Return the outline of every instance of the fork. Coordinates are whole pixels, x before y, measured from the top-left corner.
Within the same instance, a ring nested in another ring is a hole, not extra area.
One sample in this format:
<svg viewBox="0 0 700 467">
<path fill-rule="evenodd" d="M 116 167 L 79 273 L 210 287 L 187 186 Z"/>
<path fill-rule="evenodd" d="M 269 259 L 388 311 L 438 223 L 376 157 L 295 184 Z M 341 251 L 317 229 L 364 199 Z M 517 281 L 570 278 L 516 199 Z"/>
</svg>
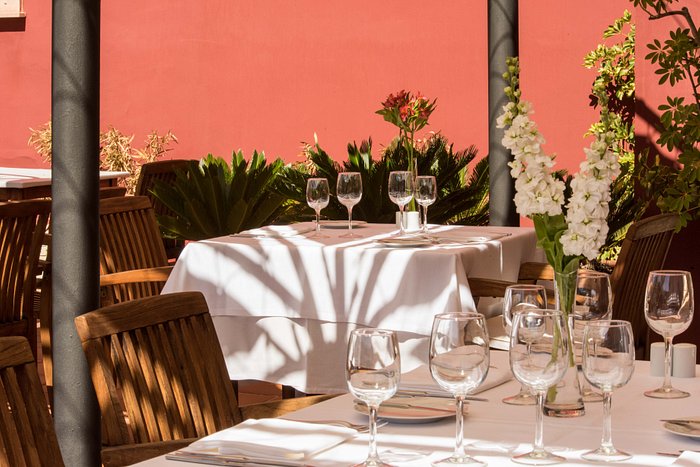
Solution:
<svg viewBox="0 0 700 467">
<path fill-rule="evenodd" d="M 343 420 L 290 420 L 292 421 L 296 421 L 304 423 L 308 423 L 328 425 L 333 425 L 340 426 L 356 430 L 359 433 L 364 433 L 369 431 L 369 424 L 357 424 Z M 385 420 L 377 420 L 377 426 L 378 428 L 383 426 L 389 423 Z"/>
</svg>

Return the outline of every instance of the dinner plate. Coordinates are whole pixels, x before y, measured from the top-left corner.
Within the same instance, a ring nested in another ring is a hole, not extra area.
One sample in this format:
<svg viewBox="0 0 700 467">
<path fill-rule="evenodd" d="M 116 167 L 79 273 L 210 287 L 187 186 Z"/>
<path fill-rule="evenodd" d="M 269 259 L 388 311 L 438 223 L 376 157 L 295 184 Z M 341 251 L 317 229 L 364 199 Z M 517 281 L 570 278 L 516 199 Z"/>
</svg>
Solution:
<svg viewBox="0 0 700 467">
<path fill-rule="evenodd" d="M 332 229 L 348 229 L 348 220 L 321 220 L 320 223 L 322 227 Z M 364 227 L 367 223 L 366 221 L 358 220 L 352 220 L 352 228 Z"/>
<path fill-rule="evenodd" d="M 434 242 L 428 239 L 416 237 L 390 237 L 377 240 L 377 242 L 383 246 L 397 248 L 411 248 L 424 247 L 434 245 Z"/>
<path fill-rule="evenodd" d="M 455 400 L 442 397 L 419 396 L 417 397 L 403 397 L 395 396 L 379 405 L 378 417 L 396 423 L 427 423 L 455 416 Z M 367 405 L 356 399 L 353 406 L 356 411 L 364 414 L 368 414 Z M 464 413 L 468 412 L 466 403 L 464 406 Z"/>
<path fill-rule="evenodd" d="M 666 422 L 662 425 L 666 430 L 679 435 L 693 438 L 700 439 L 700 417 L 691 418 L 692 419 L 698 421 L 688 424 L 682 424 L 670 422 Z"/>
</svg>

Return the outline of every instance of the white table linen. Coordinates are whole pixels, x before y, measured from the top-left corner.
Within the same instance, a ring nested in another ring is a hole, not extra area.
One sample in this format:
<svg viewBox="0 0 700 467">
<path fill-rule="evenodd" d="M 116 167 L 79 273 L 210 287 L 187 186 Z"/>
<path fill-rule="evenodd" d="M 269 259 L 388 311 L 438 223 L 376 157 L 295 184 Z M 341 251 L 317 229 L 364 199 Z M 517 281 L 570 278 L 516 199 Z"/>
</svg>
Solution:
<svg viewBox="0 0 700 467">
<path fill-rule="evenodd" d="M 204 294 L 222 346 L 231 378 L 264 380 L 291 386 L 308 393 L 338 393 L 346 390 L 343 366 L 345 347 L 350 332 L 358 325 L 399 330 L 404 370 L 408 371 L 421 364 L 434 313 L 476 310 L 469 290 L 468 275 L 516 281 L 520 263 L 542 259 L 542 253 L 535 248 L 536 236 L 532 228 L 442 226 L 432 230 L 435 235 L 444 239 L 438 244 L 416 248 L 386 247 L 376 241 L 397 234 L 394 225 L 368 224 L 353 230 L 364 237 L 356 239 L 341 238 L 346 229 L 322 229 L 327 238 L 315 238 L 308 234 L 304 236 L 270 237 L 228 236 L 187 244 L 162 293 L 196 290 Z"/>
<path fill-rule="evenodd" d="M 0 188 L 17 188 L 19 189 L 50 185 L 52 180 L 52 174 L 51 169 L 31 168 L 22 168 L 0 167 Z M 128 176 L 130 172 L 118 171 L 99 171 L 99 179 L 106 180 Z"/>
<path fill-rule="evenodd" d="M 700 450 L 700 440 L 672 434 L 663 429 L 660 419 L 700 415 L 700 378 L 679 379 L 674 377 L 673 385 L 691 392 L 691 397 L 684 399 L 666 400 L 646 398 L 642 391 L 659 386 L 662 378 L 649 376 L 649 362 L 637 361 L 632 381 L 613 393 L 612 425 L 614 446 L 632 453 L 634 458 L 618 465 L 651 466 L 664 466 L 673 464 L 677 459 L 656 453 L 683 450 Z M 514 380 L 479 394 L 490 402 L 471 402 L 465 420 L 464 436 L 469 453 L 487 462 L 490 467 L 515 466 L 509 457 L 529 450 L 534 437 L 535 407 L 502 404 L 501 399 L 518 391 L 519 383 Z M 440 459 L 451 453 L 454 445 L 454 419 L 450 417 L 437 422 L 421 424 L 391 423 L 379 429 L 378 444 L 380 454 L 398 467 L 426 467 L 433 460 Z M 581 454 L 599 445 L 602 433 L 602 403 L 587 403 L 584 417 L 568 418 L 544 417 L 544 438 L 545 446 L 566 458 L 565 466 L 584 466 L 597 465 L 580 459 Z M 345 395 L 296 412 L 287 417 L 299 420 L 342 419 L 355 423 L 365 423 L 367 417 L 354 411 L 351 396 Z M 334 462 L 339 467 L 345 467 L 364 460 L 367 452 L 368 435 L 362 434 L 313 458 L 325 462 Z M 140 467 L 182 467 L 182 463 L 165 460 L 163 456 L 137 465 Z M 507 366 L 508 352 L 492 351 L 492 363 L 498 367 Z M 693 456 L 689 454 L 686 464 L 679 460 L 678 465 L 694 465 Z M 392 461 L 398 454 L 412 461 Z"/>
</svg>

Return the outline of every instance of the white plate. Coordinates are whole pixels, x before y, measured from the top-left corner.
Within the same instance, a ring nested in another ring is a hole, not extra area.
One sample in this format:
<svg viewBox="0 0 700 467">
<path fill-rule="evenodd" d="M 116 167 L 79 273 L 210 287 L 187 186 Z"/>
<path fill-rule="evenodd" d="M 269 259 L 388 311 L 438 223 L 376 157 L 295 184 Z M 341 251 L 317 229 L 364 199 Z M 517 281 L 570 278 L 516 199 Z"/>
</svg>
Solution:
<svg viewBox="0 0 700 467">
<path fill-rule="evenodd" d="M 418 397 L 399 397 L 395 396 L 379 405 L 378 417 L 392 422 L 401 423 L 425 423 L 440 420 L 451 417 L 455 417 L 455 403 L 454 399 L 439 397 L 420 396 Z M 358 400 L 354 400 L 354 410 L 364 414 L 368 413 L 366 404 Z M 464 406 L 464 413 L 468 412 L 466 403 Z"/>
<path fill-rule="evenodd" d="M 692 418 L 693 420 L 697 419 L 697 423 L 693 422 L 691 425 L 677 424 L 666 422 L 663 425 L 664 429 L 671 432 L 679 435 L 693 438 L 700 439 L 700 417 Z"/>
<path fill-rule="evenodd" d="M 388 247 L 407 248 L 425 247 L 434 245 L 433 241 L 423 238 L 413 237 L 391 237 L 377 240 L 380 245 Z"/>
<path fill-rule="evenodd" d="M 321 220 L 320 223 L 323 228 L 338 229 L 348 229 L 348 220 Z M 367 223 L 366 221 L 358 220 L 352 220 L 352 228 L 364 227 Z"/>
</svg>

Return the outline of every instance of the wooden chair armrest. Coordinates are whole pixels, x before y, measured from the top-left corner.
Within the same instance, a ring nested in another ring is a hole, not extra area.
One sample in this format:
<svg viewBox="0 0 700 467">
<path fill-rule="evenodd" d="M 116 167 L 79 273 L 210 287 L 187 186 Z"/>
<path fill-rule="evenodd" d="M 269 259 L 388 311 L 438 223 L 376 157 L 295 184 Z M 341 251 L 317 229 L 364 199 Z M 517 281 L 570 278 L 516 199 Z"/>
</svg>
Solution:
<svg viewBox="0 0 700 467">
<path fill-rule="evenodd" d="M 518 282 L 534 282 L 538 280 L 554 280 L 554 270 L 550 265 L 546 263 L 527 262 L 522 264 L 521 264 L 518 277 Z"/>
<path fill-rule="evenodd" d="M 163 266 L 163 267 L 139 269 L 131 270 L 108 274 L 101 275 L 100 280 L 100 287 L 109 286 L 139 282 L 166 282 L 172 270 L 173 266 Z"/>
<path fill-rule="evenodd" d="M 104 467 L 119 467 L 129 465 L 159 456 L 186 447 L 199 438 L 186 438 L 188 439 L 161 441 L 157 442 L 116 446 L 103 447 L 101 451 L 102 463 Z"/>
<path fill-rule="evenodd" d="M 241 406 L 240 409 L 244 420 L 247 419 L 272 418 L 281 416 L 286 414 L 312 405 L 337 396 L 338 395 L 317 395 L 315 396 L 308 396 L 289 399 L 278 400 L 270 402 Z"/>
<path fill-rule="evenodd" d="M 506 289 L 509 285 L 515 285 L 512 282 L 494 279 L 487 279 L 475 277 L 468 277 L 468 281 L 471 293 L 473 297 L 503 297 Z"/>
</svg>

